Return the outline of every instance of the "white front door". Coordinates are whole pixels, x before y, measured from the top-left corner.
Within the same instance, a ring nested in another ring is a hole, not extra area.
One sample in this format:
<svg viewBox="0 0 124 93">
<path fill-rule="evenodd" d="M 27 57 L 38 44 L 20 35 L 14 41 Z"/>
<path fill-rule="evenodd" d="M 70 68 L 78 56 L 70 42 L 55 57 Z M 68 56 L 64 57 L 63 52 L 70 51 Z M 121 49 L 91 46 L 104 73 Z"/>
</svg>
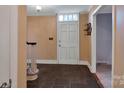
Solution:
<svg viewBox="0 0 124 93">
<path fill-rule="evenodd" d="M 10 73 L 10 7 L 6 6 L 0 6 L 0 86 L 4 83 L 6 82 L 7 84 L 9 83 Z"/>
<path fill-rule="evenodd" d="M 62 22 L 58 22 L 58 58 L 59 64 L 78 64 L 79 60 L 79 25 L 78 21 L 66 21 Z"/>
</svg>

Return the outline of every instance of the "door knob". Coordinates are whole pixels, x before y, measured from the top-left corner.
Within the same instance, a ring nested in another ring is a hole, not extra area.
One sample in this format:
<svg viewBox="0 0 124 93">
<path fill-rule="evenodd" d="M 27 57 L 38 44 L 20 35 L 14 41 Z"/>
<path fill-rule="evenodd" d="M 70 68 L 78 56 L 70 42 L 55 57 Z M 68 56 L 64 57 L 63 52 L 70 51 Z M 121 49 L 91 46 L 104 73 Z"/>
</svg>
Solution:
<svg viewBox="0 0 124 93">
<path fill-rule="evenodd" d="M 59 46 L 60 47 L 61 47 L 60 43 Z"/>
</svg>

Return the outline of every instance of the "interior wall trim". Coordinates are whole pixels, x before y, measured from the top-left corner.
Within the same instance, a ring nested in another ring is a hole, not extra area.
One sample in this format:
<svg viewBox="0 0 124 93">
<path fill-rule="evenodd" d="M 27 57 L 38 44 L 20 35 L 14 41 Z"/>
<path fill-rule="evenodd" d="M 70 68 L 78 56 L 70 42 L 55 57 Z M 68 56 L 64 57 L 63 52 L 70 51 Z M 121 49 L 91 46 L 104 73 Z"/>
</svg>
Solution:
<svg viewBox="0 0 124 93">
<path fill-rule="evenodd" d="M 58 64 L 60 63 L 56 60 L 36 60 L 37 64 Z M 87 65 L 91 73 L 93 73 L 93 70 L 92 72 L 91 66 L 88 61 L 82 60 L 80 60 L 79 63 L 75 64 L 66 64 L 69 65 Z M 29 60 L 29 62 L 30 62 L 30 61 Z"/>
<path fill-rule="evenodd" d="M 102 63 L 110 65 L 113 63 L 108 62 L 110 61 L 102 60 L 98 60 L 97 63 Z"/>
<path fill-rule="evenodd" d="M 36 60 L 37 64 L 58 64 L 57 60 Z"/>
</svg>

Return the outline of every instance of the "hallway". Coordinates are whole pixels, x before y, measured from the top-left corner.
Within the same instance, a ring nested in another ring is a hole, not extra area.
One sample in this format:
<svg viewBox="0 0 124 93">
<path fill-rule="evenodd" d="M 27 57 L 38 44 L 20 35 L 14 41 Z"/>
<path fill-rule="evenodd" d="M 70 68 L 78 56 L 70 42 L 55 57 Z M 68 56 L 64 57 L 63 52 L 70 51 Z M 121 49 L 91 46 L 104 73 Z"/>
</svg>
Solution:
<svg viewBox="0 0 124 93">
<path fill-rule="evenodd" d="M 64 65 L 48 64 L 46 65 L 40 64 L 38 65 L 39 71 L 39 76 L 37 80 L 33 81 L 28 81 L 27 83 L 27 87 L 30 88 L 99 88 L 99 86 L 96 81 L 93 75 L 94 74 L 91 74 L 87 66 L 79 65 Z"/>
</svg>

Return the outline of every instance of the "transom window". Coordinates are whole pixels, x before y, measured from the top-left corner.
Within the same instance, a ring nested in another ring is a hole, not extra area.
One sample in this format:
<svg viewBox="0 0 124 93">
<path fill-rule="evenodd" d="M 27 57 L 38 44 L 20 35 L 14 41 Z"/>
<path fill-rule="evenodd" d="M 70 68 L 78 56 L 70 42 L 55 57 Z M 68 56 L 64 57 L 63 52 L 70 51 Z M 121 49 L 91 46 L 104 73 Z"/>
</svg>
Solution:
<svg viewBox="0 0 124 93">
<path fill-rule="evenodd" d="M 58 17 L 58 18 L 60 22 L 67 21 L 78 21 L 78 14 L 60 14 Z"/>
</svg>

